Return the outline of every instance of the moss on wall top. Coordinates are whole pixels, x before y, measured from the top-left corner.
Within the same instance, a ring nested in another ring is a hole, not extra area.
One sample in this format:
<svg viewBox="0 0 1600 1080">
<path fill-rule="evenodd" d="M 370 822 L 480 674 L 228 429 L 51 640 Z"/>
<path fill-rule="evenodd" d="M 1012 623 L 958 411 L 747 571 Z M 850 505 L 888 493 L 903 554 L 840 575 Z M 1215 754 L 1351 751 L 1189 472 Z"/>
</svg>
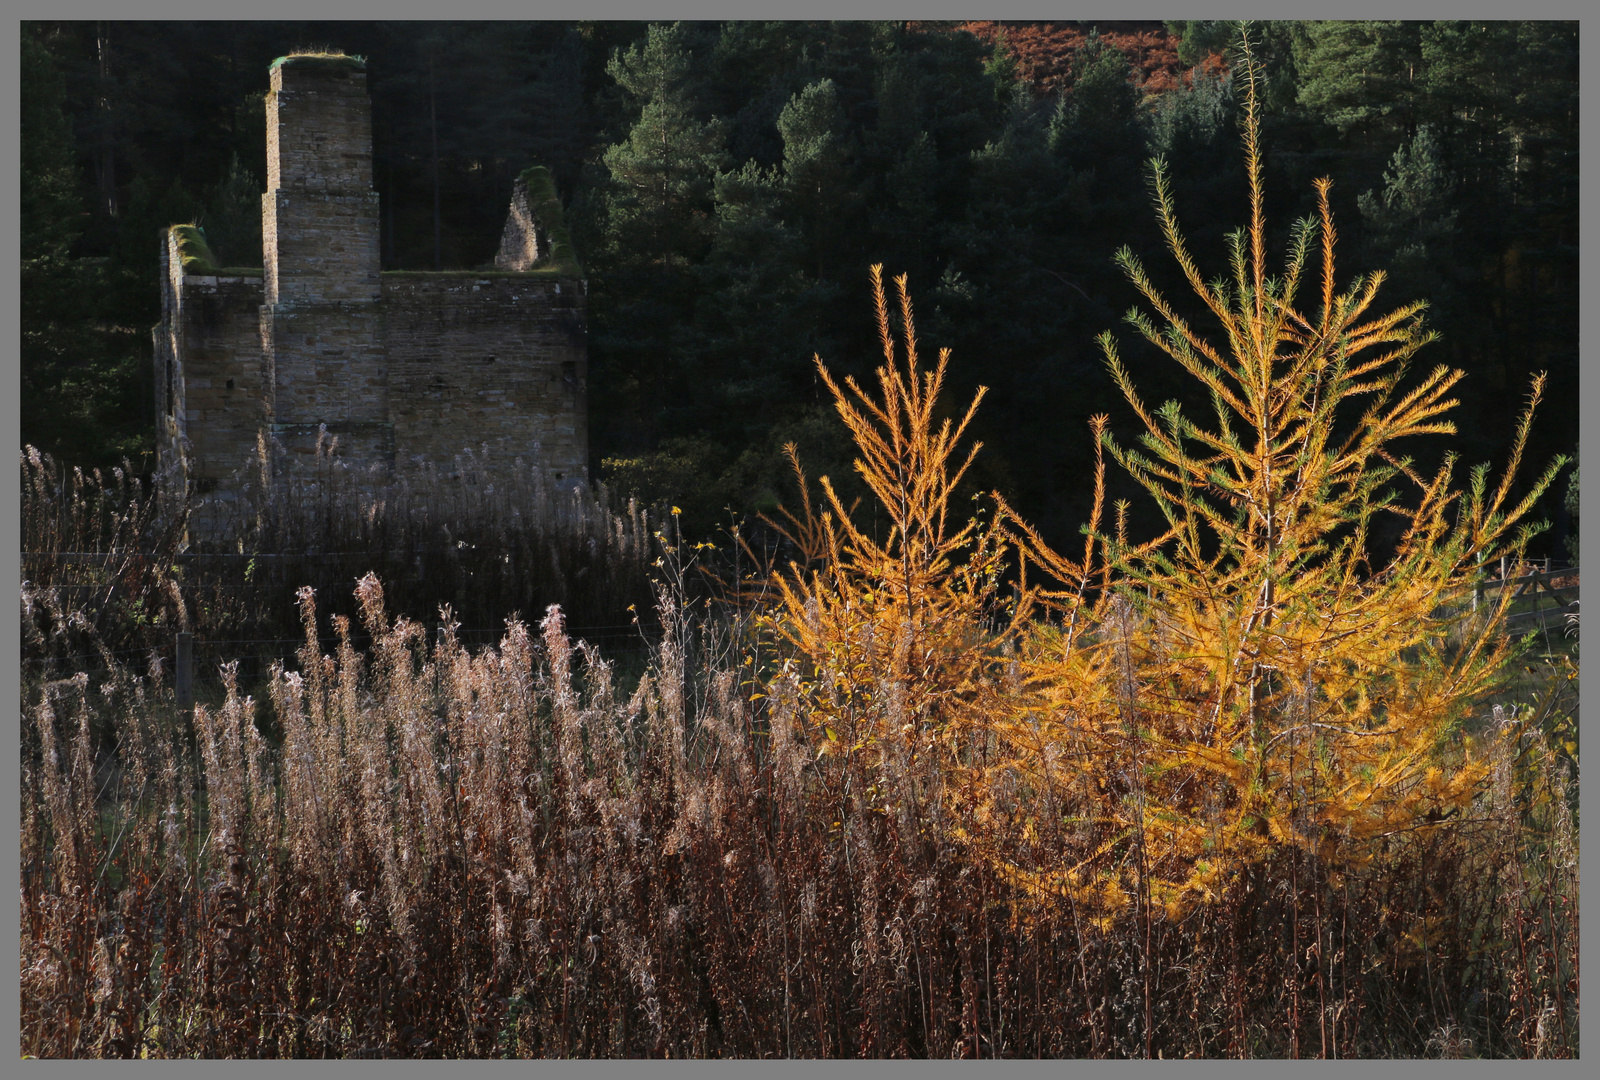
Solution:
<svg viewBox="0 0 1600 1080">
<path fill-rule="evenodd" d="M 381 271 L 381 279 L 412 279 L 417 280 L 440 279 L 455 279 L 485 281 L 505 279 L 532 281 L 559 281 L 580 278 L 581 274 L 571 267 L 560 267 L 542 264 L 525 271 L 509 271 L 490 266 L 478 269 L 436 270 L 395 270 Z"/>
<path fill-rule="evenodd" d="M 263 276 L 263 269 L 259 267 L 224 267 L 219 265 L 207 241 L 202 226 L 191 223 L 170 226 L 170 231 L 177 241 L 177 246 L 184 273 L 188 275 L 233 276 Z"/>
<path fill-rule="evenodd" d="M 292 53 L 275 59 L 269 67 L 273 69 L 286 65 L 313 70 L 365 70 L 367 60 L 363 57 L 331 52 L 316 52 L 308 51 Z"/>
</svg>

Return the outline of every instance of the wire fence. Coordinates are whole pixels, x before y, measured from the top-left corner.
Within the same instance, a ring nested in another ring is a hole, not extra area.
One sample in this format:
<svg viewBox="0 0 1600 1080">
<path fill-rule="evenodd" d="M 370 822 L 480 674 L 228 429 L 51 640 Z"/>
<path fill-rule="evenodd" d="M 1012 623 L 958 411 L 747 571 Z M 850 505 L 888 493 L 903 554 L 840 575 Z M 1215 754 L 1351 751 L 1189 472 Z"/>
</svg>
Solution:
<svg viewBox="0 0 1600 1080">
<path fill-rule="evenodd" d="M 159 663 L 164 673 L 191 686 L 221 687 L 221 668 L 234 662 L 244 680 L 264 678 L 274 660 L 294 668 L 307 639 L 302 632 L 293 636 L 244 635 L 238 636 L 189 635 L 188 647 L 180 650 L 175 632 L 159 643 L 21 658 L 22 672 L 39 676 L 81 672 L 100 679 L 111 673 L 107 661 L 127 669 Z M 1534 631 L 1561 634 L 1570 630 L 1577 615 L 1581 569 L 1547 559 L 1532 563 L 1485 565 L 1486 575 L 1474 586 L 1469 603 L 1473 613 L 1494 608 L 1498 591 L 1514 587 L 1513 608 L 1506 621 L 1506 632 L 1518 636 Z M 333 561 L 382 559 L 395 566 L 394 552 L 364 551 L 310 552 L 185 552 L 169 557 L 174 565 L 196 567 L 256 562 L 292 572 L 295 565 L 316 566 L 318 578 L 327 581 Z M 662 629 L 649 617 L 624 622 L 602 623 L 568 622 L 568 635 L 596 646 L 607 656 L 618 658 L 646 654 L 660 642 Z M 23 552 L 24 565 L 51 562 L 64 567 L 114 567 L 127 562 L 130 553 L 66 552 Z M 505 620 L 495 625 L 454 626 L 456 640 L 473 647 L 495 646 L 507 631 Z M 330 628 L 317 632 L 317 649 L 324 655 L 336 652 L 341 637 Z M 63 591 L 106 589 L 112 582 L 56 582 L 54 587 Z M 356 619 L 349 628 L 353 646 L 364 647 L 368 637 Z M 449 557 L 449 550 L 406 552 L 406 559 Z M 443 625 L 438 618 L 419 620 L 432 641 Z M 537 622 L 543 611 L 521 613 L 525 622 Z M 385 578 L 385 585 L 402 582 Z"/>
<path fill-rule="evenodd" d="M 230 663 L 238 664 L 248 678 L 264 675 L 267 664 L 279 659 L 293 670 L 307 637 L 205 638 L 179 633 L 159 646 L 102 650 L 45 657 L 23 657 L 20 662 L 25 673 L 80 672 L 98 680 L 112 673 L 106 662 L 108 658 L 125 669 L 156 662 L 179 683 L 221 687 L 221 668 Z M 659 644 L 662 630 L 642 620 L 636 624 L 567 627 L 568 637 L 597 646 L 607 657 L 647 654 Z M 453 636 L 464 645 L 476 648 L 497 646 L 509 629 L 503 625 L 496 627 L 454 627 Z M 342 638 L 332 631 L 317 634 L 317 649 L 323 656 L 335 653 Z M 358 649 L 366 647 L 368 634 L 351 630 L 350 641 Z M 437 622 L 427 627 L 429 640 L 436 640 L 441 627 Z M 186 648 L 178 643 L 186 636 L 190 640 Z"/>
<path fill-rule="evenodd" d="M 511 548 L 502 554 L 480 542 L 455 545 L 406 547 L 402 550 L 188 551 L 172 554 L 132 551 L 23 551 L 22 583 L 60 597 L 56 604 L 69 615 L 80 609 L 97 625 L 104 616 L 126 621 L 121 606 L 149 594 L 151 580 L 165 582 L 154 599 L 165 605 L 176 599 L 189 613 L 171 621 L 190 623 L 206 661 L 230 650 L 255 655 L 274 650 L 292 655 L 302 646 L 299 591 L 307 585 L 316 593 L 319 625 L 340 614 L 351 617 L 352 629 L 361 636 L 352 586 L 369 571 L 378 575 L 392 616 L 401 614 L 435 627 L 440 604 L 449 604 L 456 618 L 469 623 L 456 631 L 459 638 L 476 643 L 492 643 L 506 631 L 502 613 L 535 623 L 551 603 L 559 603 L 567 615 L 569 631 L 594 643 L 623 650 L 650 636 L 649 628 L 614 619 L 630 610 L 648 610 L 654 595 L 642 560 L 594 550 L 555 553 Z M 109 655 L 119 663 L 135 662 L 153 652 L 171 655 L 172 644 L 152 642 L 146 632 L 104 648 L 83 640 L 75 650 L 61 641 L 46 655 L 24 655 L 24 668 L 60 668 L 74 664 L 93 672 Z M 325 649 L 338 639 L 330 627 L 320 634 Z M 201 617 L 202 609 L 227 615 Z"/>
</svg>

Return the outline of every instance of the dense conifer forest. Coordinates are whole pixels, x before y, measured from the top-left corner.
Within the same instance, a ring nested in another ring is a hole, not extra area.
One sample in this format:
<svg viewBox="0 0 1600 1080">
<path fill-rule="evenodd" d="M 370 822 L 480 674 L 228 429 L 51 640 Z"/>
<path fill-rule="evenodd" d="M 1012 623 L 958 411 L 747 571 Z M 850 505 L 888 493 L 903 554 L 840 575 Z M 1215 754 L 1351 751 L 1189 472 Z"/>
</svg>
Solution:
<svg viewBox="0 0 1600 1080">
<path fill-rule="evenodd" d="M 926 339 L 952 347 L 951 390 L 991 389 L 975 432 L 986 445 L 967 480 L 974 490 L 999 489 L 1053 540 L 1072 537 L 1088 514 L 1090 446 L 1072 433 L 1090 413 L 1110 412 L 1113 433 L 1135 430 L 1092 341 L 1136 299 L 1111 258 L 1124 243 L 1146 257 L 1161 247 L 1148 207 L 1147 160 L 1164 157 L 1196 251 L 1217 253 L 1245 198 L 1229 23 L 1201 23 L 198 23 L 90 22 L 26 23 L 22 40 L 23 440 L 74 464 L 147 463 L 153 429 L 149 327 L 157 320 L 157 229 L 197 220 L 224 261 L 258 264 L 267 69 L 274 56 L 313 45 L 368 57 L 386 269 L 470 268 L 491 259 L 514 175 L 532 163 L 556 175 L 590 286 L 593 473 L 630 493 L 680 506 L 693 532 L 793 499 L 780 447 L 793 440 L 816 471 L 849 477 L 850 443 L 813 371 L 816 353 L 845 372 L 866 373 L 872 314 L 862 299 L 869 263 L 910 275 Z M 1503 464 L 1529 376 L 1549 372 L 1548 398 L 1530 442 L 1531 461 L 1574 451 L 1577 435 L 1578 36 L 1575 22 L 1275 22 L 1261 25 L 1269 231 L 1277 241 L 1310 209 L 1311 178 L 1330 175 L 1345 266 L 1389 271 L 1388 300 L 1424 300 L 1440 340 L 1416 361 L 1462 368 L 1455 449 L 1466 462 Z M 1152 349 L 1126 356 L 1155 402 L 1190 393 Z M 1533 548 L 1564 557 L 1570 517 L 1557 491 L 1539 511 L 1555 525 Z"/>
</svg>

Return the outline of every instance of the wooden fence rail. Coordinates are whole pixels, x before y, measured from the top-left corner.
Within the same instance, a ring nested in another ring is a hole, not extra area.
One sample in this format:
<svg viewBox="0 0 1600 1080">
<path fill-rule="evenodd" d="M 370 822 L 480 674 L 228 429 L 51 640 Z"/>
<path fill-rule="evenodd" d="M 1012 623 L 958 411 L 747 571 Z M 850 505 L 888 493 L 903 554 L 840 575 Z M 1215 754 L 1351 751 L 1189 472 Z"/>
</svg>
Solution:
<svg viewBox="0 0 1600 1080">
<path fill-rule="evenodd" d="M 1475 612 L 1490 602 L 1490 595 L 1511 588 L 1516 590 L 1511 597 L 1513 603 L 1523 598 L 1531 599 L 1532 606 L 1529 610 L 1513 612 L 1508 615 L 1506 625 L 1508 632 L 1518 634 L 1537 630 L 1565 630 L 1567 615 L 1577 614 L 1580 588 L 1580 567 L 1551 568 L 1547 558 L 1542 564 L 1524 563 L 1509 567 L 1503 559 L 1500 579 L 1485 579 L 1475 586 L 1471 608 Z"/>
</svg>

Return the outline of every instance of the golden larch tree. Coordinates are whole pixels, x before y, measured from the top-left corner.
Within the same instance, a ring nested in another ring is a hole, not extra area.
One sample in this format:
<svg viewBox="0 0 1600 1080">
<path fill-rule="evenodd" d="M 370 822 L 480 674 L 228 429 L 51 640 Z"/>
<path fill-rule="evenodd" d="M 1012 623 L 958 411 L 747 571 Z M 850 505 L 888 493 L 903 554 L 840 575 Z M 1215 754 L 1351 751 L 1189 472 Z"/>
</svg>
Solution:
<svg viewBox="0 0 1600 1080">
<path fill-rule="evenodd" d="M 1066 586 L 1037 596 L 1060 612 L 1023 635 L 1024 691 L 997 723 L 1008 750 L 987 771 L 990 788 L 1032 792 L 1025 836 L 1046 827 L 1072 838 L 1050 860 L 1022 858 L 1013 842 L 973 835 L 1004 874 L 1037 896 L 1070 896 L 1108 920 L 1133 903 L 1174 914 L 1220 895 L 1242 868 L 1288 851 L 1346 869 L 1367 858 L 1376 839 L 1437 827 L 1466 805 L 1486 775 L 1486 761 L 1459 728 L 1472 703 L 1497 681 L 1511 648 L 1502 630 L 1504 605 L 1470 620 L 1461 602 L 1488 559 L 1519 554 L 1533 529 L 1521 524 L 1564 462 L 1558 460 L 1516 500 L 1511 488 L 1543 381 L 1537 378 L 1502 481 L 1491 491 L 1482 467 L 1458 490 L 1452 455 L 1429 477 L 1396 447 L 1417 436 L 1452 434 L 1450 392 L 1463 373 L 1438 366 L 1413 379 L 1409 362 L 1435 336 L 1421 326 L 1422 302 L 1375 315 L 1381 272 L 1338 286 L 1328 179 L 1316 182 L 1318 213 L 1295 224 L 1283 269 L 1272 274 L 1265 251 L 1258 68 L 1245 41 L 1243 126 L 1250 226 L 1230 236 L 1230 274 L 1208 282 L 1184 243 L 1164 162 L 1152 162 L 1153 198 L 1169 251 L 1222 332 L 1214 342 L 1180 316 L 1127 248 L 1117 260 L 1154 312 L 1135 310 L 1127 318 L 1139 332 L 1204 386 L 1215 422 L 1202 426 L 1174 402 L 1153 410 L 1144 404 L 1109 332 L 1100 339 L 1111 374 L 1145 429 L 1137 447 L 1118 446 L 1097 416 L 1093 427 L 1104 448 L 1154 498 L 1168 529 L 1137 547 L 1121 533 L 1091 539 L 1082 564 L 1055 555 L 1024 527 L 1013 534 L 1024 555 Z M 1317 266 L 1310 305 L 1297 306 L 1308 266 Z"/>
</svg>

